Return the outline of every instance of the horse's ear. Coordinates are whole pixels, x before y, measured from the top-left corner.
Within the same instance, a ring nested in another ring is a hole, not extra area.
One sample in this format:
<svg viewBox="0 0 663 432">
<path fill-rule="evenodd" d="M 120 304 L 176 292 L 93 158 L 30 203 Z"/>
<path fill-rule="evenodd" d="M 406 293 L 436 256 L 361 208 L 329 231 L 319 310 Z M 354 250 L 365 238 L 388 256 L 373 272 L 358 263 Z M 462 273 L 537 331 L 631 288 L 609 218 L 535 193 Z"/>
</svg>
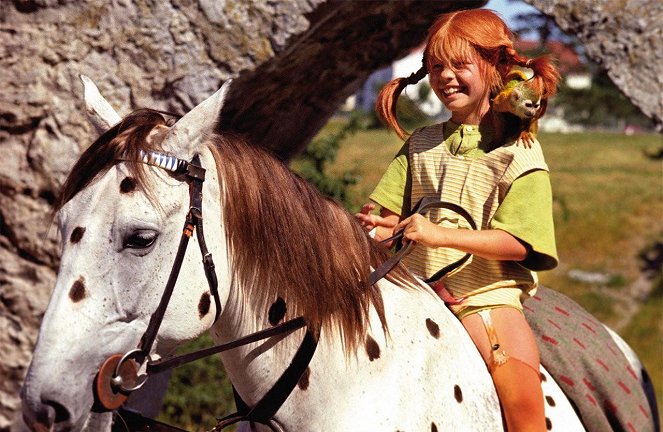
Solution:
<svg viewBox="0 0 663 432">
<path fill-rule="evenodd" d="M 100 134 L 105 132 L 112 127 L 121 121 L 121 117 L 104 97 L 100 93 L 97 87 L 91 79 L 85 75 L 80 74 L 80 78 L 84 87 L 84 98 L 88 119 Z"/>
<path fill-rule="evenodd" d="M 227 80 L 214 94 L 202 102 L 181 118 L 177 122 L 170 130 L 164 139 L 162 146 L 166 150 L 180 157 L 192 157 L 199 150 L 199 146 L 205 139 L 207 133 L 213 130 L 216 125 L 225 99 L 231 85 L 232 80 Z"/>
</svg>

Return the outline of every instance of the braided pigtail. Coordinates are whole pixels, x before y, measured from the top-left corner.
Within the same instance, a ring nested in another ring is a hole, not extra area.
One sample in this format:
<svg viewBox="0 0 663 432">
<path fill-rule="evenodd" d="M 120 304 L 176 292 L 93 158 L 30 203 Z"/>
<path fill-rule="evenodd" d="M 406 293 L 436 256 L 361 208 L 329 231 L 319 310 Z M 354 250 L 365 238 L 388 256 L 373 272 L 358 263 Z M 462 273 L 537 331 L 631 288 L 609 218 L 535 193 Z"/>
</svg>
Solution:
<svg viewBox="0 0 663 432">
<path fill-rule="evenodd" d="M 531 59 L 526 62 L 526 67 L 531 68 L 534 72 L 534 80 L 540 80 L 540 83 L 542 98 L 548 99 L 556 94 L 558 82 L 560 78 L 560 74 L 550 60 L 548 56 L 544 56 L 533 59 Z"/>
<path fill-rule="evenodd" d="M 505 52 L 510 64 L 532 69 L 534 75 L 532 84 L 541 95 L 542 99 L 548 99 L 556 94 L 558 82 L 561 76 L 551 61 L 549 56 L 543 56 L 535 58 L 530 58 L 520 55 L 512 48 L 506 48 Z"/>
<path fill-rule="evenodd" d="M 405 78 L 396 78 L 386 84 L 381 90 L 377 98 L 376 105 L 376 111 L 379 117 L 398 134 L 401 139 L 405 139 L 407 133 L 398 123 L 396 111 L 397 103 L 398 98 L 406 86 L 411 84 L 415 84 L 425 77 L 427 73 L 424 65 L 418 71 Z"/>
</svg>

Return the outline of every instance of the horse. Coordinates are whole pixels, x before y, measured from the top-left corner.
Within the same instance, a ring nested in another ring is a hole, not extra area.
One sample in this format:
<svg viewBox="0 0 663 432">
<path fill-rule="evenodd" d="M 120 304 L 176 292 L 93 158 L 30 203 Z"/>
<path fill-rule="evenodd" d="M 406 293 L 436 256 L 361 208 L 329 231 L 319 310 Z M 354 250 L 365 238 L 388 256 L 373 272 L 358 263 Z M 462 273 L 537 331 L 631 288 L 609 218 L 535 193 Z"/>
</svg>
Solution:
<svg viewBox="0 0 663 432">
<path fill-rule="evenodd" d="M 486 366 L 467 333 L 437 294 L 399 264 L 375 284 L 369 284 L 370 272 L 392 256 L 389 251 L 372 239 L 338 203 L 324 197 L 274 156 L 234 135 L 214 132 L 229 83 L 174 123 L 160 112 L 143 109 L 121 118 L 85 78 L 87 110 L 103 134 L 83 152 L 64 184 L 55 207 L 63 245 L 60 268 L 21 392 L 24 422 L 34 431 L 110 430 L 113 412 L 99 408 L 95 387 L 107 359 L 127 353 L 143 378 L 150 362 L 167 359 L 178 346 L 208 331 L 219 344 L 299 319 L 304 325 L 221 352 L 220 357 L 240 401 L 254 408 L 293 365 L 308 337 L 315 342 L 309 360 L 299 367 L 286 394 L 263 422 L 244 418 L 239 430 L 328 431 L 504 431 L 499 402 Z M 554 379 L 542 368 L 548 430 L 557 431 L 586 431 L 575 410 Z M 183 180 L 183 166 L 199 180 Z M 184 237 L 193 245 L 180 254 Z M 163 309 L 164 286 L 171 288 Z M 204 262 L 214 259 L 213 266 L 201 265 L 201 250 Z M 173 266 L 181 264 L 173 279 Z M 137 346 L 145 349 L 133 357 Z"/>
</svg>

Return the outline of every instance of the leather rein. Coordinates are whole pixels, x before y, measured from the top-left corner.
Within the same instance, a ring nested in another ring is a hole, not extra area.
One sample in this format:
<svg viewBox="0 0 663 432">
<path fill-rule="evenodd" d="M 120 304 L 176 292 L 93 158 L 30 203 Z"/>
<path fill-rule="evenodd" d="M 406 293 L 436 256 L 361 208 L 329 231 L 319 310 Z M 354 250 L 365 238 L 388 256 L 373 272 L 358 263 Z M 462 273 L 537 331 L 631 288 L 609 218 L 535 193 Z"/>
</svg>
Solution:
<svg viewBox="0 0 663 432">
<path fill-rule="evenodd" d="M 453 211 L 466 220 L 473 230 L 477 230 L 477 226 L 471 215 L 463 208 L 459 205 L 450 202 L 438 200 L 432 197 L 425 196 L 415 206 L 412 213 L 424 214 L 429 211 L 435 209 L 447 209 Z M 416 242 L 407 242 L 400 250 L 372 272 L 369 276 L 369 285 L 372 285 L 382 278 L 386 276 L 403 258 L 409 254 L 416 245 Z M 442 268 L 429 278 L 423 281 L 427 283 L 434 283 L 450 272 L 462 266 L 473 254 L 467 253 L 458 260 Z M 381 243 L 386 243 L 403 238 L 403 230 L 394 235 L 381 241 Z"/>
<path fill-rule="evenodd" d="M 171 271 L 157 309 L 153 313 L 137 348 L 126 353 L 113 355 L 103 362 L 95 379 L 95 411 L 115 411 L 126 428 L 131 431 L 183 431 L 177 428 L 143 416 L 139 413 L 123 407 L 130 393 L 139 389 L 147 382 L 149 376 L 196 360 L 278 335 L 287 335 L 299 329 L 306 328 L 305 335 L 290 364 L 273 386 L 254 407 L 249 407 L 235 391 L 237 412 L 222 418 L 212 431 L 219 431 L 239 421 L 247 421 L 266 425 L 272 430 L 278 432 L 283 430 L 273 417 L 295 387 L 310 362 L 317 347 L 318 338 L 308 327 L 303 317 L 298 317 L 233 341 L 182 355 L 167 358 L 152 360 L 149 354 L 157 335 L 180 272 L 190 237 L 196 232 L 206 278 L 216 305 L 215 323 L 220 316 L 221 308 L 215 265 L 206 245 L 203 228 L 202 193 L 205 171 L 200 162 L 200 155 L 195 155 L 190 162 L 165 154 L 141 151 L 141 162 L 164 169 L 174 174 L 177 179 L 187 182 L 189 186 L 190 207 L 186 217 L 182 235 Z M 138 375 L 139 369 L 144 372 Z"/>
</svg>

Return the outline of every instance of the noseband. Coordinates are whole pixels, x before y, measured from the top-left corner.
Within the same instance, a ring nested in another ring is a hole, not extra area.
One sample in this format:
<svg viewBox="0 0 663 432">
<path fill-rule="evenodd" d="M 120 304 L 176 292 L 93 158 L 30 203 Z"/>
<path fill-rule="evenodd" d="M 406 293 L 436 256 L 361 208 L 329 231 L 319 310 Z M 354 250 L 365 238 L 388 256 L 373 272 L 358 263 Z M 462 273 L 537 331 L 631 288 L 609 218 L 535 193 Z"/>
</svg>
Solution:
<svg viewBox="0 0 663 432">
<path fill-rule="evenodd" d="M 178 249 L 170 274 L 158 306 L 151 318 L 137 348 L 126 353 L 113 355 L 104 361 L 95 380 L 95 405 L 98 410 L 112 411 L 121 408 L 130 393 L 142 387 L 150 375 L 211 355 L 279 335 L 287 335 L 306 326 L 305 319 L 299 317 L 228 343 L 165 359 L 151 360 L 150 354 L 180 272 L 190 237 L 196 232 L 205 273 L 216 307 L 215 324 L 220 315 L 221 307 L 215 265 L 206 245 L 203 228 L 202 196 L 206 170 L 201 166 L 200 157 L 197 153 L 190 162 L 166 154 L 140 151 L 140 162 L 161 168 L 172 173 L 176 179 L 189 183 L 189 207 Z M 249 421 L 264 424 L 274 431 L 282 430 L 273 417 L 292 391 L 308 366 L 317 346 L 317 336 L 308 328 L 303 340 L 289 365 L 275 384 L 254 407 L 248 407 L 235 391 L 238 411 L 220 420 L 213 430 L 218 431 L 239 421 Z M 177 431 L 182 430 L 153 420 L 132 411 L 121 409 L 120 414 L 128 430 L 148 430 Z M 137 375 L 139 369 L 145 371 L 141 376 Z"/>
</svg>

